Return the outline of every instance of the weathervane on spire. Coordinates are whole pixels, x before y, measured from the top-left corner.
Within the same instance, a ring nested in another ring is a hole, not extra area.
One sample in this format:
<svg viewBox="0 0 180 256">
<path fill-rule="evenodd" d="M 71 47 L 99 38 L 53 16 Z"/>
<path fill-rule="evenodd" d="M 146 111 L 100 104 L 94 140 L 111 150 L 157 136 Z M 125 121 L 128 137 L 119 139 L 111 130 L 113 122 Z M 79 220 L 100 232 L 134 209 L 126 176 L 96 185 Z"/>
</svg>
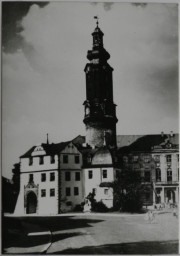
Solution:
<svg viewBox="0 0 180 256">
<path fill-rule="evenodd" d="M 98 20 L 97 21 L 96 23 L 97 25 L 98 28 L 99 20 L 98 16 L 94 16 L 94 19 Z"/>
</svg>

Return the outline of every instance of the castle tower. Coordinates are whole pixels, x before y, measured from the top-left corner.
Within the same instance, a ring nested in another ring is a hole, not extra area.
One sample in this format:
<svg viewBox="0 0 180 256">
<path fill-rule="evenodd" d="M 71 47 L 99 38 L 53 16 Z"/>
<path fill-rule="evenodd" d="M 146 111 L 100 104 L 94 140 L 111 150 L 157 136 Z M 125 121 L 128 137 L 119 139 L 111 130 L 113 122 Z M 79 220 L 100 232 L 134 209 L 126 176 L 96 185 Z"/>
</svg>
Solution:
<svg viewBox="0 0 180 256">
<path fill-rule="evenodd" d="M 113 69 L 107 62 L 111 55 L 104 49 L 103 44 L 103 33 L 99 27 L 97 22 L 97 26 L 92 34 L 93 38 L 93 45 L 92 50 L 89 50 L 87 54 L 87 58 L 90 62 L 86 64 L 84 71 L 85 71 L 86 75 L 86 99 L 84 103 L 85 114 L 83 122 L 85 123 L 86 129 L 86 143 L 93 147 L 98 147 L 103 146 L 104 142 L 104 135 L 105 137 L 106 145 L 112 147 L 116 147 L 116 125 L 117 121 L 116 114 L 116 106 L 113 101 L 113 88 L 112 73 Z"/>
</svg>

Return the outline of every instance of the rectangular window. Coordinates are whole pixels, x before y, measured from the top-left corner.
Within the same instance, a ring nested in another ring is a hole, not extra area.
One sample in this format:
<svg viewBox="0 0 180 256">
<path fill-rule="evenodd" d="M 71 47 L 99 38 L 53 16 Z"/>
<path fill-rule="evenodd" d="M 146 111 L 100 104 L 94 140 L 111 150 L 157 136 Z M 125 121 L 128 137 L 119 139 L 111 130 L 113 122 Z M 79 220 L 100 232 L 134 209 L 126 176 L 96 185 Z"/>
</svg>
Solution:
<svg viewBox="0 0 180 256">
<path fill-rule="evenodd" d="M 136 162 L 138 161 L 138 156 L 133 156 L 133 161 Z"/>
<path fill-rule="evenodd" d="M 78 187 L 74 187 L 74 194 L 75 196 L 79 195 L 79 188 Z"/>
<path fill-rule="evenodd" d="M 145 175 L 144 178 L 145 182 L 150 182 L 150 171 L 145 171 Z"/>
<path fill-rule="evenodd" d="M 43 189 L 41 191 L 41 197 L 46 197 L 46 191 L 47 190 Z"/>
<path fill-rule="evenodd" d="M 40 156 L 39 161 L 39 162 L 40 165 L 44 164 L 44 157 L 42 156 Z"/>
<path fill-rule="evenodd" d="M 67 164 L 68 162 L 68 155 L 63 155 L 63 163 Z"/>
<path fill-rule="evenodd" d="M 79 155 L 76 155 L 75 158 L 75 162 L 77 165 L 80 161 Z"/>
<path fill-rule="evenodd" d="M 93 177 L 93 173 L 91 169 L 90 171 L 89 169 L 88 174 L 89 179 L 92 179 Z"/>
<path fill-rule="evenodd" d="M 71 179 L 71 173 L 69 172 L 65 172 L 65 181 L 70 181 Z"/>
<path fill-rule="evenodd" d="M 29 182 L 33 182 L 33 174 L 29 174 Z"/>
<path fill-rule="evenodd" d="M 71 191 L 70 187 L 66 187 L 66 196 L 70 196 L 71 195 Z"/>
<path fill-rule="evenodd" d="M 160 160 L 160 155 L 154 155 L 154 160 L 157 162 L 161 161 Z"/>
<path fill-rule="evenodd" d="M 149 163 L 150 161 L 150 157 L 151 156 L 148 155 L 144 156 L 144 161 L 145 163 Z"/>
<path fill-rule="evenodd" d="M 123 162 L 128 163 L 128 157 L 127 156 L 123 156 Z"/>
<path fill-rule="evenodd" d="M 107 178 L 107 170 L 103 170 L 103 178 Z"/>
<path fill-rule="evenodd" d="M 162 169 L 158 168 L 156 170 L 156 181 L 159 182 L 161 181 L 161 170 Z"/>
<path fill-rule="evenodd" d="M 50 156 L 51 162 L 51 164 L 55 163 L 55 155 L 51 155 L 53 156 Z"/>
<path fill-rule="evenodd" d="M 29 165 L 30 167 L 33 163 L 33 157 L 30 157 L 29 160 Z"/>
<path fill-rule="evenodd" d="M 171 163 L 171 155 L 167 155 L 166 158 L 167 163 Z"/>
<path fill-rule="evenodd" d="M 41 175 L 41 181 L 44 182 L 46 181 L 46 175 L 47 174 L 43 173 Z"/>
<path fill-rule="evenodd" d="M 172 169 L 170 167 L 167 171 L 167 181 L 170 182 L 172 181 Z"/>
<path fill-rule="evenodd" d="M 55 189 L 50 189 L 50 197 L 54 197 L 55 195 Z"/>
<path fill-rule="evenodd" d="M 55 173 L 53 172 L 51 173 L 50 174 L 50 181 L 54 181 L 55 179 Z"/>
<path fill-rule="evenodd" d="M 177 160 L 179 163 L 179 154 L 177 154 Z"/>
<path fill-rule="evenodd" d="M 76 181 L 80 181 L 80 172 L 76 172 L 75 175 L 75 179 Z"/>
<path fill-rule="evenodd" d="M 104 194 L 107 195 L 108 195 L 108 189 L 104 189 Z"/>
</svg>

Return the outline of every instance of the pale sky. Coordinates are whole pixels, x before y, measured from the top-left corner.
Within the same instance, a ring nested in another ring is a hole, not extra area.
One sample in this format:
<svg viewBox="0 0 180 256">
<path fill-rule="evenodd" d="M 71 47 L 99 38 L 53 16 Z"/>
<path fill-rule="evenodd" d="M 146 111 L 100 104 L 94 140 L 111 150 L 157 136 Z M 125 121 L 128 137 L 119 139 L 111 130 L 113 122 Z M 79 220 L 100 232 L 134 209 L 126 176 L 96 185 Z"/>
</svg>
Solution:
<svg viewBox="0 0 180 256">
<path fill-rule="evenodd" d="M 146 5 L 137 5 L 129 3 L 97 3 L 65 2 L 52 2 L 41 7 L 36 4 L 31 5 L 27 13 L 16 17 L 12 17 L 13 21 L 9 20 L 3 26 L 2 78 L 2 124 L 3 152 L 2 156 L 3 175 L 10 178 L 13 164 L 19 162 L 19 156 L 25 153 L 30 148 L 35 145 L 46 142 L 46 133 L 49 133 L 49 141 L 56 143 L 72 139 L 80 134 L 85 136 L 85 127 L 83 123 L 84 110 L 82 105 L 86 97 L 84 67 L 88 61 L 86 57 L 87 51 L 92 49 L 92 33 L 95 27 L 94 16 L 98 15 L 100 19 L 99 25 L 104 34 L 104 46 L 111 56 L 109 63 L 114 69 L 113 78 L 114 101 L 117 105 L 117 134 L 151 134 L 163 131 L 168 134 L 171 130 L 178 133 L 178 4 L 166 4 L 150 3 Z"/>
</svg>

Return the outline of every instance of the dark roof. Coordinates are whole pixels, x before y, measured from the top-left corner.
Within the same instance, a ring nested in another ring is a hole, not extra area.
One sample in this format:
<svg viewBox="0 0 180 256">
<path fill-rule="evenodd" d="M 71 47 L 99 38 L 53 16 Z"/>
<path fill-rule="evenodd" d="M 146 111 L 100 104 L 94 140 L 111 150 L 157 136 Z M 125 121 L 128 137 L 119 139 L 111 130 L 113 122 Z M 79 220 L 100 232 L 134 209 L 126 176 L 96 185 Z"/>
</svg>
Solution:
<svg viewBox="0 0 180 256">
<path fill-rule="evenodd" d="M 153 135 L 117 135 L 117 141 L 118 153 L 128 153 L 134 151 L 150 151 L 153 146 L 159 145 L 169 138 L 170 142 L 173 144 L 178 145 L 179 143 L 179 134 L 173 134 L 175 135 L 171 136 L 168 134 L 164 134 L 164 137 L 160 134 L 155 134 Z M 47 155 L 52 155 L 60 153 L 67 145 L 71 142 L 75 145 L 82 154 L 84 159 L 89 155 L 92 157 L 99 148 L 92 149 L 92 148 L 88 147 L 84 148 L 81 144 L 85 143 L 85 136 L 78 135 L 78 136 L 73 139 L 72 141 L 68 141 L 54 144 L 55 143 L 49 144 L 43 143 L 41 144 L 45 151 Z M 30 157 L 36 146 L 33 146 L 33 147 L 20 157 L 21 158 L 25 158 Z"/>
<path fill-rule="evenodd" d="M 70 141 L 64 142 L 53 144 L 55 143 L 49 144 L 42 143 L 41 145 L 44 149 L 47 155 L 54 155 L 59 153 L 71 142 Z M 31 153 L 33 152 L 36 147 L 37 146 L 34 146 L 23 155 L 19 157 L 22 158 L 24 158 L 31 157 Z"/>
<path fill-rule="evenodd" d="M 179 143 L 179 136 L 178 134 L 174 134 L 172 137 L 168 134 L 164 134 L 163 136 L 159 134 L 156 134 L 152 135 L 148 135 L 142 136 L 128 146 L 126 146 L 119 148 L 118 152 L 121 153 L 128 153 L 136 151 L 137 152 L 147 152 L 151 151 L 152 147 L 159 145 L 163 143 L 168 139 L 173 144 L 178 145 Z"/>
</svg>

